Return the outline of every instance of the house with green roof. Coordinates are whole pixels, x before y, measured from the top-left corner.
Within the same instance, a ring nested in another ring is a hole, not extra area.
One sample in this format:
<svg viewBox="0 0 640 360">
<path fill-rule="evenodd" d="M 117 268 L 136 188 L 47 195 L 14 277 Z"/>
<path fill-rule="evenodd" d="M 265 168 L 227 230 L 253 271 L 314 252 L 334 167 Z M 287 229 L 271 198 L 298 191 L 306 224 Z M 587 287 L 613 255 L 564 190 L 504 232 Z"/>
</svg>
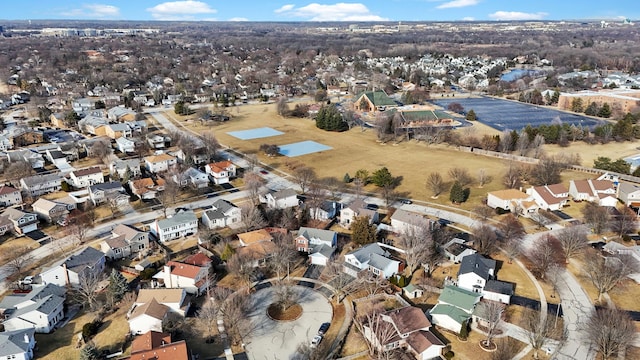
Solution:
<svg viewBox="0 0 640 360">
<path fill-rule="evenodd" d="M 393 100 L 382 90 L 377 90 L 375 91 L 367 91 L 363 92 L 356 96 L 356 100 L 354 102 L 354 108 L 357 110 L 367 112 L 383 111 L 389 107 L 396 107 L 397 103 Z"/>
<path fill-rule="evenodd" d="M 481 300 L 481 294 L 473 292 L 453 286 L 446 286 L 438 299 L 438 303 L 429 311 L 432 323 L 438 326 L 454 332 L 459 332 L 463 323 L 471 317 L 476 305 Z"/>
</svg>

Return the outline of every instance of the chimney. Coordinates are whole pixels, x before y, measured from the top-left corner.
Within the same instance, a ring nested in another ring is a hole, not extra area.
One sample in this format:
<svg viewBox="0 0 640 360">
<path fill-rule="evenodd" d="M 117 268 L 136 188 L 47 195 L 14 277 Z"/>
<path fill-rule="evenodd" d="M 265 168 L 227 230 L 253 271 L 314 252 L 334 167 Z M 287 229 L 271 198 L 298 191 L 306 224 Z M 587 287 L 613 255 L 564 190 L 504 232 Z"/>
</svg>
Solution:
<svg viewBox="0 0 640 360">
<path fill-rule="evenodd" d="M 62 264 L 62 265 L 64 272 L 65 281 L 65 285 L 70 285 L 70 280 L 68 271 L 66 261 Z M 68 258 L 71 259 L 71 258 L 72 257 Z"/>
<path fill-rule="evenodd" d="M 168 288 L 172 288 L 172 284 L 171 279 L 172 279 L 171 274 L 171 266 L 167 265 L 164 265 L 164 277 L 165 287 Z"/>
<path fill-rule="evenodd" d="M 26 332 L 24 335 L 24 343 L 25 343 L 29 344 L 30 342 L 30 338 L 28 334 Z"/>
</svg>

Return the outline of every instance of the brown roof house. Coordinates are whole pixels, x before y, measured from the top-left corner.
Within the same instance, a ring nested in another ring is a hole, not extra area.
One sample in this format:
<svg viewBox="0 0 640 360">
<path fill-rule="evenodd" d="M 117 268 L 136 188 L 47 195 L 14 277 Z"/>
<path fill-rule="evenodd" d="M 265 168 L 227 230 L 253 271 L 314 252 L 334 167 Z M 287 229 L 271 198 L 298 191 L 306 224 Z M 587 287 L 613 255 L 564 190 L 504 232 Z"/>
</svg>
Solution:
<svg viewBox="0 0 640 360">
<path fill-rule="evenodd" d="M 163 286 L 167 288 L 178 288 L 185 289 L 190 294 L 200 295 L 205 293 L 210 283 L 208 267 L 203 267 L 175 261 L 170 261 L 163 267 L 164 268 L 152 277 L 156 279 L 155 286 Z"/>
<path fill-rule="evenodd" d="M 148 232 L 140 230 L 131 225 L 120 224 L 113 229 L 111 237 L 101 242 L 101 251 L 109 258 L 115 260 L 126 258 L 134 254 L 142 254 L 150 247 Z"/>
<path fill-rule="evenodd" d="M 150 301 L 134 308 L 128 319 L 131 334 L 142 334 L 151 331 L 161 331 L 170 311 L 169 307 L 160 303 L 153 298 Z"/>
<path fill-rule="evenodd" d="M 136 337 L 133 341 L 131 347 L 131 356 L 124 360 L 191 360 L 193 358 L 184 340 L 173 342 L 170 334 L 154 331 L 149 331 Z"/>
<path fill-rule="evenodd" d="M 249 258 L 253 260 L 252 265 L 256 267 L 265 265 L 267 261 L 272 255 L 276 248 L 276 244 L 272 242 L 273 238 L 271 234 L 264 229 L 238 234 L 241 247 L 236 249 L 236 253 Z"/>
<path fill-rule="evenodd" d="M 532 195 L 523 192 L 515 189 L 504 189 L 487 193 L 487 206 L 488 206 L 494 209 L 500 209 L 514 213 L 523 216 L 528 217 L 537 212 L 539 206 L 534 200 Z"/>
<path fill-rule="evenodd" d="M 616 188 L 613 182 L 608 180 L 602 180 L 585 179 L 581 180 L 570 180 L 569 193 L 574 201 L 585 201 L 594 202 L 601 206 L 616 206 L 618 201 L 616 195 Z"/>
<path fill-rule="evenodd" d="M 538 186 L 527 189 L 527 194 L 532 196 L 533 199 L 541 209 L 553 211 L 562 209 L 567 204 L 568 200 L 569 190 L 562 184 L 554 184 L 550 185 Z"/>
</svg>

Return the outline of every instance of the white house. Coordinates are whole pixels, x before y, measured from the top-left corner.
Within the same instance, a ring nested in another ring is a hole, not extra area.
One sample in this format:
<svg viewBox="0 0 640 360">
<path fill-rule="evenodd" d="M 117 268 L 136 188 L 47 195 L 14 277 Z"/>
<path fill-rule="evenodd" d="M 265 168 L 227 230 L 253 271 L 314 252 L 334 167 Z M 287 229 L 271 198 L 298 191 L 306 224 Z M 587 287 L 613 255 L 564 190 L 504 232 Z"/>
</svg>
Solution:
<svg viewBox="0 0 640 360">
<path fill-rule="evenodd" d="M 188 167 L 190 168 L 185 169 L 182 173 L 173 175 L 172 180 L 181 187 L 191 186 L 197 189 L 206 188 L 209 183 L 209 179 L 207 175 L 203 172 L 199 170 L 192 167 Z"/>
<path fill-rule="evenodd" d="M 177 158 L 165 153 L 156 155 L 148 156 L 144 158 L 144 162 L 146 169 L 153 173 L 166 172 L 172 167 L 177 164 Z"/>
<path fill-rule="evenodd" d="M 119 181 L 113 181 L 115 182 L 101 183 L 89 186 L 88 190 L 90 200 L 92 201 L 94 205 L 98 205 L 104 203 L 108 201 L 112 201 L 119 206 L 128 203 L 129 197 L 122 185 Z"/>
<path fill-rule="evenodd" d="M 136 149 L 136 145 L 135 141 L 129 138 L 123 137 L 118 137 L 115 141 L 117 149 L 122 153 L 124 154 L 129 153 L 134 153 Z"/>
<path fill-rule="evenodd" d="M 212 204 L 212 208 L 202 213 L 202 223 L 210 229 L 220 228 L 228 226 L 231 224 L 237 224 L 241 222 L 241 209 L 229 201 L 222 199 L 218 199 Z"/>
<path fill-rule="evenodd" d="M 128 321 L 131 335 L 139 335 L 151 331 L 162 332 L 170 310 L 170 308 L 166 305 L 160 303 L 155 299 L 153 298 L 145 303 L 135 307 L 129 314 Z"/>
<path fill-rule="evenodd" d="M 23 360 L 32 360 L 34 357 L 34 350 L 36 343 L 34 335 L 35 331 L 32 329 L 23 329 L 25 330 L 8 331 L 0 332 L 0 359 Z"/>
<path fill-rule="evenodd" d="M 403 269 L 401 262 L 390 258 L 391 254 L 377 243 L 373 243 L 364 246 L 345 255 L 344 259 L 345 261 L 344 272 L 355 277 L 358 272 L 365 270 L 369 271 L 374 274 L 381 277 L 388 278 L 397 273 L 400 273 Z"/>
<path fill-rule="evenodd" d="M 162 149 L 165 147 L 165 143 L 167 140 L 165 137 L 157 134 L 150 134 L 148 135 L 147 136 L 147 141 L 150 146 L 154 149 Z"/>
<path fill-rule="evenodd" d="M 83 169 L 73 171 L 69 174 L 67 182 L 74 187 L 78 189 L 85 188 L 89 186 L 94 185 L 100 183 L 104 183 L 104 176 L 100 167 L 95 166 Z"/>
<path fill-rule="evenodd" d="M 426 234 L 429 230 L 429 221 L 421 215 L 417 213 L 411 212 L 401 209 L 397 209 L 391 217 L 391 226 L 394 232 L 398 234 Z"/>
<path fill-rule="evenodd" d="M 598 203 L 598 205 L 603 206 L 615 207 L 618 201 L 616 195 L 616 188 L 613 182 L 606 180 L 601 180 L 586 179 L 582 180 L 570 180 L 569 193 L 574 201 L 586 201 Z"/>
<path fill-rule="evenodd" d="M 457 286 L 466 290 L 482 294 L 484 298 L 509 304 L 514 290 L 513 284 L 497 280 L 495 272 L 496 264 L 495 260 L 486 258 L 479 254 L 475 253 L 474 254 L 463 257 L 457 276 Z"/>
<path fill-rule="evenodd" d="M 86 276 L 99 277 L 103 273 L 106 261 L 105 254 L 98 250 L 91 247 L 86 247 L 68 258 L 58 262 L 51 267 L 43 271 L 40 275 L 44 284 L 55 284 L 59 286 L 79 286 L 81 278 Z"/>
<path fill-rule="evenodd" d="M 20 186 L 23 191 L 30 196 L 34 197 L 46 194 L 55 192 L 61 190 L 62 175 L 55 174 L 51 174 L 37 175 L 31 176 L 20 179 Z"/>
<path fill-rule="evenodd" d="M 465 256 L 471 255 L 476 253 L 476 250 L 466 245 L 465 244 L 465 240 L 458 238 L 454 238 L 442 246 L 443 251 L 446 258 L 450 261 L 456 263 L 460 263 Z"/>
<path fill-rule="evenodd" d="M 2 185 L 0 188 L 0 206 L 9 207 L 16 205 L 22 204 L 23 200 L 22 201 L 22 196 L 20 191 L 12 186 Z"/>
<path fill-rule="evenodd" d="M 316 206 L 309 206 L 309 214 L 312 219 L 323 221 L 327 221 L 332 219 L 336 217 L 339 213 L 342 208 L 342 204 L 338 202 L 332 201 L 323 201 L 320 205 Z"/>
<path fill-rule="evenodd" d="M 536 212 L 539 207 L 533 198 L 533 196 L 515 189 L 504 189 L 487 193 L 487 206 L 496 209 L 498 208 L 527 217 Z"/>
<path fill-rule="evenodd" d="M 164 242 L 190 235 L 196 234 L 198 230 L 198 219 L 193 211 L 184 211 L 176 214 L 169 218 L 159 220 L 157 219 L 151 224 L 150 231 L 160 242 Z"/>
<path fill-rule="evenodd" d="M 462 325 L 470 319 L 477 303 L 481 300 L 481 295 L 458 287 L 447 285 L 443 290 L 438 299 L 438 303 L 433 308 L 429 310 L 431 317 L 431 321 L 433 324 L 456 333 L 460 332 Z"/>
<path fill-rule="evenodd" d="M 188 312 L 190 305 L 190 298 L 185 290 L 180 288 L 157 288 L 155 289 L 140 289 L 133 306 L 134 308 L 147 303 L 154 299 L 159 303 L 169 307 L 169 311 L 183 316 Z"/>
<path fill-rule="evenodd" d="M 157 286 L 163 286 L 166 288 L 179 288 L 183 289 L 188 293 L 198 296 L 205 293 L 210 284 L 208 273 L 209 273 L 208 268 L 184 263 L 180 262 L 170 261 L 163 267 L 164 268 L 152 277 L 157 280 Z"/>
<path fill-rule="evenodd" d="M 23 211 L 16 208 L 8 208 L 3 211 L 2 215 L 6 216 L 11 222 L 13 227 L 12 232 L 17 236 L 22 236 L 30 232 L 37 230 L 39 221 L 37 215 L 35 214 Z"/>
<path fill-rule="evenodd" d="M 441 340 L 430 330 L 431 324 L 422 310 L 416 307 L 411 306 L 407 306 L 402 308 L 389 310 L 389 311 L 379 314 L 379 321 L 389 323 L 394 332 L 394 336 L 381 335 L 386 338 L 379 338 L 380 332 L 372 328 L 368 325 L 364 325 L 364 338 L 369 342 L 379 349 L 388 351 L 399 348 L 405 349 L 419 360 L 436 359 L 441 358 L 442 350 L 446 347 L 445 343 Z"/>
<path fill-rule="evenodd" d="M 367 216 L 370 224 L 377 223 L 378 221 L 378 214 L 376 210 L 368 209 L 366 203 L 360 199 L 353 201 L 348 207 L 345 207 L 340 210 L 340 225 L 346 228 L 350 228 L 352 222 L 358 217 Z"/>
<path fill-rule="evenodd" d="M 129 172 L 129 178 L 135 178 L 141 175 L 141 171 L 140 167 L 141 163 L 139 159 L 129 159 L 123 160 L 117 159 L 110 164 L 110 174 L 117 176 L 118 179 L 123 179 Z"/>
<path fill-rule="evenodd" d="M 627 206 L 636 207 L 636 208 L 640 207 L 640 186 L 625 182 L 619 184 L 617 191 L 617 197 Z"/>
<path fill-rule="evenodd" d="M 292 189 L 289 188 L 267 193 L 264 197 L 266 203 L 269 208 L 276 209 L 283 209 L 298 206 L 299 202 L 296 191 Z"/>
<path fill-rule="evenodd" d="M 101 242 L 101 249 L 105 256 L 111 259 L 119 259 L 128 257 L 132 254 L 136 254 L 144 252 L 149 249 L 149 241 L 148 232 L 140 230 L 131 225 L 119 224 L 112 231 L 111 237 Z"/>
<path fill-rule="evenodd" d="M 562 209 L 563 207 L 567 205 L 568 199 L 568 189 L 562 184 L 555 184 L 551 185 L 538 186 L 527 189 L 527 194 L 531 195 L 536 203 L 541 209 L 553 211 Z"/>
<path fill-rule="evenodd" d="M 236 177 L 236 165 L 229 161 L 222 161 L 209 164 L 205 166 L 205 170 L 211 179 L 212 183 L 218 184 L 229 183 L 230 179 Z"/>
<path fill-rule="evenodd" d="M 0 309 L 4 316 L 4 324 L 5 330 L 12 331 L 31 329 L 38 333 L 48 333 L 52 332 L 57 324 L 64 316 L 65 288 L 52 284 L 33 284 L 31 291 L 24 293 L 7 295 L 0 303 Z"/>
<path fill-rule="evenodd" d="M 70 211 L 74 210 L 77 206 L 73 203 L 64 203 L 54 200 L 48 200 L 44 198 L 40 198 L 32 204 L 33 212 L 37 214 L 39 218 L 44 220 L 49 223 L 56 222 L 63 219 L 68 215 Z"/>
<path fill-rule="evenodd" d="M 333 231 L 306 227 L 301 227 L 298 231 L 297 235 L 294 240 L 295 246 L 298 251 L 308 253 L 311 264 L 317 265 L 326 266 L 332 256 L 336 246 L 337 246 L 337 233 Z"/>
</svg>

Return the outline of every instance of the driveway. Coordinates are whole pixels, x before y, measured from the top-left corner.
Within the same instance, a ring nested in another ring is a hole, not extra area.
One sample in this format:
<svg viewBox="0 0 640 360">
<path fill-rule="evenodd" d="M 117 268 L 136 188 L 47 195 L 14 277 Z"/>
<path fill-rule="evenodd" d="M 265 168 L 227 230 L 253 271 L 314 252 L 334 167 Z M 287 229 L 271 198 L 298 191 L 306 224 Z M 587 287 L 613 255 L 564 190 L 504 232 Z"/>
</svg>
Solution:
<svg viewBox="0 0 640 360">
<path fill-rule="evenodd" d="M 302 315 L 294 321 L 276 321 L 269 318 L 266 314 L 266 309 L 274 300 L 274 289 L 270 287 L 255 292 L 252 297 L 254 311 L 248 316 L 252 323 L 253 333 L 249 335 L 249 341 L 246 345 L 248 358 L 252 360 L 284 360 L 292 358 L 299 344 L 309 343 L 322 323 L 332 321 L 332 308 L 325 297 L 309 288 L 297 286 L 295 288 L 301 299 L 299 303 L 303 309 Z"/>
</svg>

